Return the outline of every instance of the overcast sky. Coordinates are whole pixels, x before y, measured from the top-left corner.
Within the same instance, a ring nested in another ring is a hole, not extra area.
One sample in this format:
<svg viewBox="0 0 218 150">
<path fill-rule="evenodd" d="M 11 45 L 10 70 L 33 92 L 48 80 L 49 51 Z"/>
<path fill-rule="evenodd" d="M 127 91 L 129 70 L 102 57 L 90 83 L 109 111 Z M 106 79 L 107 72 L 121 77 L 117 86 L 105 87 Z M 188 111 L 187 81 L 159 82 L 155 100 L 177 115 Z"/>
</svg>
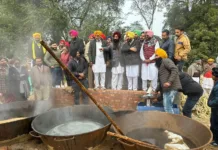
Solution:
<svg viewBox="0 0 218 150">
<path fill-rule="evenodd" d="M 140 21 L 145 30 L 147 29 L 147 28 L 144 21 L 143 20 L 139 15 L 124 15 L 130 12 L 132 12 L 131 7 L 130 9 L 132 2 L 132 0 L 126 0 L 125 4 L 122 10 L 123 11 L 123 15 L 124 21 L 125 22 L 124 26 L 126 25 L 130 25 L 132 23 L 136 21 Z M 162 29 L 163 25 L 164 17 L 164 12 L 158 12 L 158 11 L 155 13 L 153 25 L 152 29 L 155 35 L 159 35 L 160 37 Z"/>
</svg>

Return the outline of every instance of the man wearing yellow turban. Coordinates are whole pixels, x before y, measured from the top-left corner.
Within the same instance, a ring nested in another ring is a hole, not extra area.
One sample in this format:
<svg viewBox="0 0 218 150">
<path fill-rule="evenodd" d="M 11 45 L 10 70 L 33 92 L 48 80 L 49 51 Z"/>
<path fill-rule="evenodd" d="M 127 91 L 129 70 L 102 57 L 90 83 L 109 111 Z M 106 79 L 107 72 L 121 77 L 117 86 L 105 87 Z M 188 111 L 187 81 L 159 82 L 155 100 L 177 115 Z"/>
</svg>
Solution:
<svg viewBox="0 0 218 150">
<path fill-rule="evenodd" d="M 172 114 L 174 113 L 173 108 L 173 101 L 177 93 L 177 91 L 182 89 L 180 81 L 178 69 L 177 67 L 171 59 L 169 59 L 167 54 L 166 51 L 160 48 L 158 48 L 155 52 L 156 57 L 155 60 L 156 61 L 155 64 L 157 67 L 159 72 L 158 75 L 160 83 L 157 88 L 156 91 L 157 92 L 162 91 L 163 95 L 163 103 L 165 112 L 172 113 Z"/>
<path fill-rule="evenodd" d="M 43 60 L 46 52 L 45 48 L 41 46 L 40 42 L 41 38 L 41 34 L 39 33 L 35 33 L 31 36 L 33 36 L 33 39 L 30 46 L 28 53 L 29 58 L 33 60 L 35 65 L 35 59 L 37 58 L 41 58 L 41 60 Z"/>
<path fill-rule="evenodd" d="M 206 63 L 203 67 L 204 75 L 202 83 L 202 86 L 206 94 L 210 94 L 211 91 L 213 87 L 214 83 L 213 79 L 212 78 L 212 69 L 216 67 L 215 60 L 211 58 L 210 57 L 207 61 L 207 65 Z"/>
<path fill-rule="evenodd" d="M 139 68 L 140 59 L 139 55 L 140 47 L 140 41 L 134 39 L 135 35 L 135 33 L 129 31 L 127 32 L 126 33 L 126 42 L 124 44 L 121 49 L 122 54 L 124 58 L 124 62 L 126 66 L 126 74 L 128 82 L 128 90 L 135 90 L 135 92 L 138 88 L 138 84 Z"/>
</svg>

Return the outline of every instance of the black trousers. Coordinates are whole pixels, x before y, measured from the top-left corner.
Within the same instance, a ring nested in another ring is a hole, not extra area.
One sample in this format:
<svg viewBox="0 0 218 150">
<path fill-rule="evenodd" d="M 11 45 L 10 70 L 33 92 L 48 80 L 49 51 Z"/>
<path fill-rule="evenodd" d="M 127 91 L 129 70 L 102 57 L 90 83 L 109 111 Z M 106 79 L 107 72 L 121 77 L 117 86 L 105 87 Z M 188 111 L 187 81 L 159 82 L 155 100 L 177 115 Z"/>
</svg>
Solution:
<svg viewBox="0 0 218 150">
<path fill-rule="evenodd" d="M 210 129 L 213 134 L 213 139 L 217 144 L 218 142 L 218 111 L 212 111 L 210 121 L 211 125 Z"/>
</svg>

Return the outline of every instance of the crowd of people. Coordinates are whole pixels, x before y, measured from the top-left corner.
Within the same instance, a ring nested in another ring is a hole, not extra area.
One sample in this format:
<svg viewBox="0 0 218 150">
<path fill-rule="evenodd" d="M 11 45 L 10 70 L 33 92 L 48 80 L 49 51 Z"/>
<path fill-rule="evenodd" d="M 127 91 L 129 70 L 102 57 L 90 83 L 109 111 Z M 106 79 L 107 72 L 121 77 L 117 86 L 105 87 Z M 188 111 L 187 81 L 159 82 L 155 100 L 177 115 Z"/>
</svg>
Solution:
<svg viewBox="0 0 218 150">
<path fill-rule="evenodd" d="M 186 73 L 184 70 L 184 65 L 188 58 L 191 47 L 189 39 L 182 28 L 175 28 L 175 38 L 171 38 L 169 30 L 162 30 L 162 40 L 160 41 L 151 30 L 143 31 L 136 30 L 127 32 L 123 35 L 117 31 L 110 36 L 106 37 L 102 32 L 98 30 L 88 36 L 89 41 L 86 44 L 79 36 L 78 31 L 72 29 L 69 33 L 71 41 L 60 40 L 59 43 L 51 41 L 49 45 L 54 54 L 61 60 L 86 88 L 93 88 L 96 90 L 104 90 L 108 89 L 117 90 L 142 90 L 146 92 L 150 86 L 154 95 L 161 95 L 161 99 L 163 104 L 164 110 L 169 113 L 174 113 L 173 108 L 173 103 L 176 102 L 178 91 L 188 96 L 186 102 L 183 108 L 183 115 L 191 118 L 192 110 L 204 92 L 209 95 L 208 106 L 212 107 L 211 122 L 211 129 L 214 134 L 215 145 L 218 141 L 218 129 L 217 125 L 218 119 L 217 111 L 218 103 L 218 86 L 217 82 L 218 76 L 218 69 L 214 59 L 210 58 L 206 62 L 200 59 L 196 59 L 188 68 Z M 18 58 L 8 59 L 4 57 L 0 58 L 0 96 L 6 103 L 15 100 L 26 100 L 30 94 L 30 91 L 33 89 L 35 100 L 44 100 L 49 99 L 49 95 L 51 87 L 58 88 L 64 85 L 71 86 L 74 90 L 74 100 L 75 104 L 80 104 L 80 95 L 81 89 L 60 66 L 57 62 L 45 49 L 40 43 L 42 38 L 40 33 L 34 33 L 32 41 L 28 50 L 28 57 L 32 60 L 33 64 L 29 72 L 22 64 Z M 83 104 L 88 104 L 89 102 L 86 94 L 82 93 Z M 203 80 L 201 85 L 201 75 L 203 75 Z"/>
</svg>

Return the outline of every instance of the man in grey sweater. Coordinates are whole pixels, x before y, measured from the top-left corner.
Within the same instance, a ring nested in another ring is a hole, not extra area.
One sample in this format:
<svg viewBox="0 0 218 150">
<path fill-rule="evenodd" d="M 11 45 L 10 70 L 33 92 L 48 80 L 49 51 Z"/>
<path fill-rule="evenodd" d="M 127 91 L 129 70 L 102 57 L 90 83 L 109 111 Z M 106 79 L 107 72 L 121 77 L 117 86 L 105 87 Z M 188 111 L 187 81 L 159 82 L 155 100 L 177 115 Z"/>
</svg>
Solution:
<svg viewBox="0 0 218 150">
<path fill-rule="evenodd" d="M 50 54 L 51 53 L 46 52 L 44 59 L 45 64 L 49 67 L 50 67 L 51 72 L 52 76 L 52 86 L 54 87 L 59 86 L 61 85 L 62 75 L 62 70 L 58 63 Z M 51 48 L 57 57 L 58 58 L 60 59 L 61 53 L 61 51 L 57 49 L 57 45 L 54 41 L 52 44 L 51 42 Z"/>
<path fill-rule="evenodd" d="M 156 55 L 156 67 L 157 67 L 159 72 L 158 73 L 159 86 L 157 87 L 156 92 L 160 92 L 160 90 L 163 94 L 163 103 L 165 112 L 171 113 L 174 114 L 173 107 L 173 103 L 176 93 L 177 95 L 178 90 L 181 90 L 182 88 L 179 77 L 178 69 L 177 68 L 173 62 L 173 61 L 169 59 L 167 54 L 165 50 L 158 48 L 155 53 Z"/>
</svg>

